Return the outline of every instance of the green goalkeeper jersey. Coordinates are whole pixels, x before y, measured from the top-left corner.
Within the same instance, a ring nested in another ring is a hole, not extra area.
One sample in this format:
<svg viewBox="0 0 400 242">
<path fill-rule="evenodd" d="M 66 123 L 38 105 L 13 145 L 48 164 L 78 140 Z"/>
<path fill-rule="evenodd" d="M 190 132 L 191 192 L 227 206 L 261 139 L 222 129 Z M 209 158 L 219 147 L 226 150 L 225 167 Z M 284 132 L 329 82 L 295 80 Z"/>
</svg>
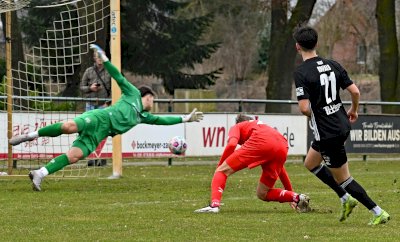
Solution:
<svg viewBox="0 0 400 242">
<path fill-rule="evenodd" d="M 140 91 L 133 85 L 119 72 L 117 68 L 108 61 L 103 64 L 109 73 L 116 81 L 121 90 L 122 94 L 120 99 L 116 103 L 109 107 L 102 109 L 97 109 L 90 112 L 97 113 L 99 117 L 109 116 L 111 125 L 110 130 L 110 135 L 112 136 L 125 133 L 133 127 L 140 123 L 160 125 L 171 125 L 181 123 L 183 119 L 179 116 L 162 116 L 154 115 L 143 109 Z"/>
</svg>

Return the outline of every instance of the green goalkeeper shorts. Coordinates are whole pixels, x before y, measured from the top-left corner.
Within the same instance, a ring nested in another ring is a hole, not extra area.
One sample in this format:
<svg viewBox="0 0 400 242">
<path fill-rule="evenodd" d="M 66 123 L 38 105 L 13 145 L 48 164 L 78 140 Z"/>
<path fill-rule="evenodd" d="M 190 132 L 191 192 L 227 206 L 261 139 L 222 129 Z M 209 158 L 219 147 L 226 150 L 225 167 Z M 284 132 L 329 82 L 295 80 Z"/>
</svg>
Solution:
<svg viewBox="0 0 400 242">
<path fill-rule="evenodd" d="M 86 112 L 76 117 L 74 120 L 78 127 L 79 133 L 77 139 L 73 142 L 72 147 L 80 148 L 83 152 L 84 157 L 86 157 L 92 153 L 103 139 L 110 135 L 110 128 L 111 124 L 110 119 L 107 112 L 103 112 L 99 109 L 88 112 Z"/>
</svg>

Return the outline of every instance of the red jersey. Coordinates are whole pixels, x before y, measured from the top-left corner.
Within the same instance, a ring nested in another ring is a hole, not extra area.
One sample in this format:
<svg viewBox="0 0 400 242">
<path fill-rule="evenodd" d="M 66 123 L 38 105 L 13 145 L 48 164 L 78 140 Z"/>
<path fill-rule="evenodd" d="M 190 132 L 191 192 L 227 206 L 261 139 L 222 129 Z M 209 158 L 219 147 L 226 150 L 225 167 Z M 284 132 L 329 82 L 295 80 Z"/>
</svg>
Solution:
<svg viewBox="0 0 400 242">
<path fill-rule="evenodd" d="M 249 121 L 241 122 L 235 125 L 229 130 L 228 137 L 228 143 L 230 138 L 234 137 L 238 139 L 238 143 L 239 145 L 243 145 L 250 137 L 253 133 L 255 131 L 265 134 L 267 135 L 261 138 L 267 138 L 273 136 L 271 137 L 277 138 L 281 137 L 284 138 L 277 130 L 265 124 L 261 121 L 257 120 L 251 120 Z"/>
<path fill-rule="evenodd" d="M 286 172 L 283 167 L 287 157 L 288 147 L 288 143 L 284 136 L 275 129 L 258 120 L 242 121 L 230 128 L 228 135 L 228 143 L 222 155 L 218 166 L 222 164 L 224 161 L 235 171 L 241 170 L 245 167 L 251 168 L 262 165 L 263 173 L 260 181 L 268 187 L 273 187 L 279 176 L 286 189 L 290 190 L 292 189 L 291 184 Z M 240 149 L 236 149 L 237 144 L 241 145 Z"/>
<path fill-rule="evenodd" d="M 251 154 L 263 155 L 279 149 L 288 149 L 287 140 L 275 129 L 265 124 L 262 121 L 256 120 L 247 121 L 241 122 L 235 125 L 229 130 L 228 137 L 228 143 L 221 157 L 220 161 L 218 165 L 222 164 L 222 163 L 227 157 L 233 153 L 237 145 L 238 144 L 243 146 L 241 147 L 247 150 L 251 150 Z"/>
</svg>

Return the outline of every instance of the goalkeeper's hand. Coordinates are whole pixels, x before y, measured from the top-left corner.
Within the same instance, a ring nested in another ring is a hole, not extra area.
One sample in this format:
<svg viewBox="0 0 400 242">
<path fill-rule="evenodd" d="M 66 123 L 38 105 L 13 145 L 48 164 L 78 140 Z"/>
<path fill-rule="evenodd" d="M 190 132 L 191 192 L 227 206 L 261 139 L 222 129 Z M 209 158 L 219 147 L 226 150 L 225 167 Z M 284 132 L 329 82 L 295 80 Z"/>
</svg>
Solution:
<svg viewBox="0 0 400 242">
<path fill-rule="evenodd" d="M 182 122 L 198 122 L 203 119 L 203 112 L 197 112 L 197 110 L 195 107 L 192 112 L 190 114 L 181 116 L 182 118 Z"/>
<path fill-rule="evenodd" d="M 90 48 L 94 50 L 96 53 L 98 58 L 99 58 L 104 62 L 109 61 L 109 60 L 105 53 L 98 45 L 94 44 L 90 44 Z"/>
</svg>

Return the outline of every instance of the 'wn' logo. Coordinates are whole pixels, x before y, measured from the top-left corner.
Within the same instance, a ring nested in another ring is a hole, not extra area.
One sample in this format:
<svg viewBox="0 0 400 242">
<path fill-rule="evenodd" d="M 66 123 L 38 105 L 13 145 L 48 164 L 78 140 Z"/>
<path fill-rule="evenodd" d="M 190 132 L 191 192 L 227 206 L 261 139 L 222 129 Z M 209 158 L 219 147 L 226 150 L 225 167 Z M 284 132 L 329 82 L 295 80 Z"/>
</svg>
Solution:
<svg viewBox="0 0 400 242">
<path fill-rule="evenodd" d="M 209 127 L 207 128 L 203 127 L 203 146 L 205 147 L 209 146 L 210 147 L 216 146 L 214 147 L 219 147 L 220 143 L 221 143 L 222 148 L 224 145 L 225 147 L 225 131 L 226 133 L 225 127 Z M 220 138 L 222 141 L 220 142 Z"/>
</svg>

